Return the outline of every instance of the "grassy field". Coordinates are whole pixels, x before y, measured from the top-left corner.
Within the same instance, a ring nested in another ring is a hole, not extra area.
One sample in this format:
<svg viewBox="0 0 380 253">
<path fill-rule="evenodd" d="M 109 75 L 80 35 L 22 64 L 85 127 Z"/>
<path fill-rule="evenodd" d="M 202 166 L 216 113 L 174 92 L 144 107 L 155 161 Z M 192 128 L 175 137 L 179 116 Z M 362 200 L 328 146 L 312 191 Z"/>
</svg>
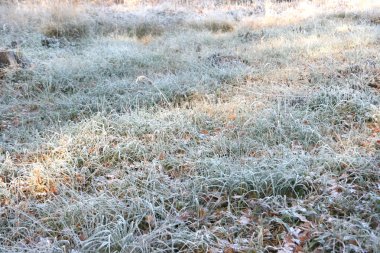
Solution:
<svg viewBox="0 0 380 253">
<path fill-rule="evenodd" d="M 165 252 L 231 253 L 236 252 L 380 252 L 380 6 L 374 1 L 315 1 L 254 1 L 250 4 L 218 4 L 208 0 L 186 5 L 173 2 L 155 5 L 80 3 L 49 1 L 36 3 L 0 4 L 0 48 L 9 48 L 31 60 L 31 66 L 1 69 L 0 90 L 0 252 L 124 252 L 128 253 Z"/>
</svg>

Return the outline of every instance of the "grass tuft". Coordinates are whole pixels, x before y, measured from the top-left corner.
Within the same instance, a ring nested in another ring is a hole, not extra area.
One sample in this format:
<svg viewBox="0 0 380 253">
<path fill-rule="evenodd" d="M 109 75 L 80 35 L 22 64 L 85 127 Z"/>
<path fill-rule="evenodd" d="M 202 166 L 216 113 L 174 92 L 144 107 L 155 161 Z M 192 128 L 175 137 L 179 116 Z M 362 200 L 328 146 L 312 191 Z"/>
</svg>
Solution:
<svg viewBox="0 0 380 253">
<path fill-rule="evenodd" d="M 207 20 L 205 21 L 193 23 L 190 24 L 190 27 L 194 28 L 198 30 L 205 30 L 203 29 L 210 31 L 214 33 L 226 33 L 231 32 L 234 30 L 234 26 L 231 21 L 217 20 Z"/>
<path fill-rule="evenodd" d="M 163 29 L 161 26 L 152 22 L 139 22 L 139 23 L 135 25 L 131 33 L 139 39 L 143 39 L 145 37 L 151 36 L 153 37 L 162 35 L 164 30 Z"/>
<path fill-rule="evenodd" d="M 85 11 L 74 5 L 69 3 L 57 3 L 57 5 L 51 6 L 50 11 L 50 18 L 42 23 L 41 30 L 42 34 L 48 37 L 58 38 L 77 39 L 81 39 L 90 36 L 93 32 L 94 21 L 85 13 Z"/>
</svg>

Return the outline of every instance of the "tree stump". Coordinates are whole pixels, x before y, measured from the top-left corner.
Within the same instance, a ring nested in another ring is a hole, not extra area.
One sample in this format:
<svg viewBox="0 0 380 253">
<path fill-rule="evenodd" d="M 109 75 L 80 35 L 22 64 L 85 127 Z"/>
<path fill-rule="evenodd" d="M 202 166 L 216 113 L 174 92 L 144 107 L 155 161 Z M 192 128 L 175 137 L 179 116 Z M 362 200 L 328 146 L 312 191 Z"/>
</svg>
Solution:
<svg viewBox="0 0 380 253">
<path fill-rule="evenodd" d="M 2 69 L 11 67 L 19 67 L 19 66 L 23 68 L 30 66 L 30 61 L 26 58 L 20 53 L 10 50 L 0 50 L 0 69 Z"/>
</svg>

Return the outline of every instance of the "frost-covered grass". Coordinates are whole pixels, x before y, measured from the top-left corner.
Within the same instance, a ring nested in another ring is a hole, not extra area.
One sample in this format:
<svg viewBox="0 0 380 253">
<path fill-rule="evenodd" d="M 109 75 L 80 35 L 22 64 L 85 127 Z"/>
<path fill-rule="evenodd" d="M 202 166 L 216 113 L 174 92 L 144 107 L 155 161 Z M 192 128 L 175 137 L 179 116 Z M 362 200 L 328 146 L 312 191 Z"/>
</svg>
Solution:
<svg viewBox="0 0 380 253">
<path fill-rule="evenodd" d="M 121 5 L 66 4 L 56 7 L 45 2 L 35 5 L 21 2 L 17 7 L 0 5 L 0 13 L 7 13 L 11 20 L 0 14 L 0 48 L 20 40 L 18 49 L 33 62 L 29 69 L 5 69 L 0 84 L 0 252 L 376 252 L 380 251 L 379 138 L 380 127 L 379 88 L 379 14 L 371 1 L 299 1 L 288 3 L 265 2 L 251 5 L 221 6 L 203 9 L 201 5 L 182 7 L 168 4 L 151 7 L 132 8 Z M 65 38 L 65 45 L 48 48 L 41 46 L 42 35 Z"/>
</svg>

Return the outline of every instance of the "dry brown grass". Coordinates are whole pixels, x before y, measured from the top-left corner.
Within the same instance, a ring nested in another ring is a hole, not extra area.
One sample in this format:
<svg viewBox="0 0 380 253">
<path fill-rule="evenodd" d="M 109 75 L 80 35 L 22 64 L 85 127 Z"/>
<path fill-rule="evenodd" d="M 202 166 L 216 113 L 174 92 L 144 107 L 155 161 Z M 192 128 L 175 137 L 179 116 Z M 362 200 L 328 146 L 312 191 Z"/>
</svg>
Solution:
<svg viewBox="0 0 380 253">
<path fill-rule="evenodd" d="M 70 39 L 78 39 L 88 37 L 92 33 L 94 24 L 93 20 L 91 19 L 83 8 L 79 6 L 69 2 L 58 2 L 53 5 L 48 5 L 47 11 L 50 16 L 47 20 L 42 23 L 41 32 L 45 35 L 49 37 L 58 37 L 56 38 L 64 37 Z"/>
<path fill-rule="evenodd" d="M 193 28 L 197 30 L 206 30 L 210 31 L 214 33 L 224 33 L 231 32 L 234 30 L 234 26 L 232 22 L 223 20 L 211 19 L 212 20 L 207 20 L 195 22 L 190 22 L 188 25 L 192 28 Z"/>
</svg>

